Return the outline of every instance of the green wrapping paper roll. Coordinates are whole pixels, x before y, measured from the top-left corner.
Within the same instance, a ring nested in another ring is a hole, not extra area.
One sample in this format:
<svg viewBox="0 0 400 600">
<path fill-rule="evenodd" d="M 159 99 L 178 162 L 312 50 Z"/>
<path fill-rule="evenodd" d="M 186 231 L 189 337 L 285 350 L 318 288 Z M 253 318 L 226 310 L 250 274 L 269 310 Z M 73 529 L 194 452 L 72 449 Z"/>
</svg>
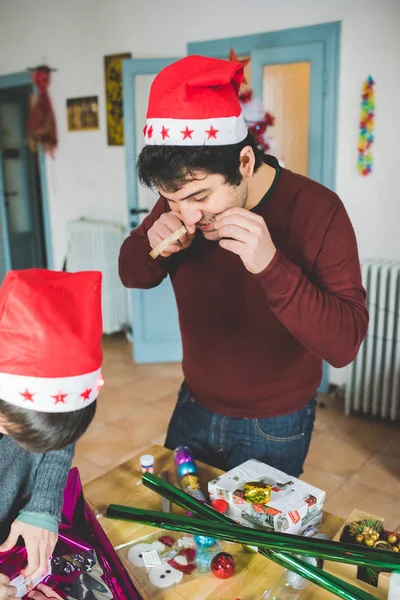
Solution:
<svg viewBox="0 0 400 600">
<path fill-rule="evenodd" d="M 400 561 L 396 554 L 391 551 L 365 548 L 346 543 L 340 543 L 326 540 L 255 529 L 236 524 L 224 524 L 178 515 L 169 516 L 164 513 L 114 505 L 110 505 L 107 511 L 107 516 L 139 522 L 143 524 L 170 530 L 183 532 L 194 535 L 204 535 L 228 541 L 251 545 L 262 546 L 287 553 L 315 557 L 327 560 L 365 567 L 377 568 L 381 570 L 400 572 Z"/>
<path fill-rule="evenodd" d="M 270 550 L 263 548 L 259 548 L 258 552 L 263 556 L 301 576 L 344 600 L 376 600 L 376 598 L 370 594 L 306 562 L 302 561 L 300 557 L 287 555 L 283 553 Z M 155 475 L 147 473 L 143 476 L 142 480 L 145 486 L 185 509 L 190 510 L 199 514 L 210 520 L 225 523 L 234 523 L 234 521 L 225 515 L 219 513 L 209 506 L 198 501 L 174 486 L 164 481 Z"/>
<path fill-rule="evenodd" d="M 301 560 L 301 557 L 289 555 L 264 548 L 258 548 L 258 553 L 274 562 L 284 568 L 288 569 L 320 587 L 345 600 L 377 600 L 374 596 L 339 578 L 307 562 Z M 218 522 L 232 524 L 236 522 L 233 519 L 225 515 L 218 512 L 210 506 L 198 501 L 171 484 L 152 474 L 145 474 L 142 479 L 144 485 L 153 491 L 168 498 L 178 506 L 185 509 L 189 509 L 209 520 Z"/>
</svg>

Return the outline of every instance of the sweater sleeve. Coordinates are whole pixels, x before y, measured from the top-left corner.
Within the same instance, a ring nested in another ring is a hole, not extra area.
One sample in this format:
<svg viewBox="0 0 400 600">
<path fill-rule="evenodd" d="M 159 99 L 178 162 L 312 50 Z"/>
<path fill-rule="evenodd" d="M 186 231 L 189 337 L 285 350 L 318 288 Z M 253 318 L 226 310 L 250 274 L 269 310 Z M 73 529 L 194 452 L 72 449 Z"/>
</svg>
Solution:
<svg viewBox="0 0 400 600">
<path fill-rule="evenodd" d="M 54 518 L 60 523 L 61 517 L 64 489 L 75 451 L 75 443 L 66 448 L 59 450 L 49 452 L 43 455 L 38 466 L 30 500 L 24 507 L 24 512 L 31 513 L 40 513 Z"/>
<path fill-rule="evenodd" d="M 294 336 L 299 341 L 312 352 L 335 367 L 343 367 L 353 361 L 365 336 L 368 325 L 368 313 L 365 302 L 366 294 L 362 285 L 360 265 L 356 240 L 354 231 L 343 204 L 333 215 L 327 228 L 323 242 L 312 271 L 309 277 L 304 274 L 299 266 L 293 263 L 278 250 L 272 261 L 263 272 L 256 275 L 266 294 L 270 308 L 276 316 Z"/>
<path fill-rule="evenodd" d="M 168 259 L 161 257 L 154 259 L 149 256 L 151 249 L 147 236 L 147 232 L 163 213 L 169 211 L 166 201 L 160 198 L 155 205 L 150 213 L 138 228 L 132 231 L 130 235 L 124 242 L 121 248 L 119 258 L 119 272 L 120 278 L 124 286 L 130 288 L 149 289 L 158 286 L 168 274 Z"/>
</svg>

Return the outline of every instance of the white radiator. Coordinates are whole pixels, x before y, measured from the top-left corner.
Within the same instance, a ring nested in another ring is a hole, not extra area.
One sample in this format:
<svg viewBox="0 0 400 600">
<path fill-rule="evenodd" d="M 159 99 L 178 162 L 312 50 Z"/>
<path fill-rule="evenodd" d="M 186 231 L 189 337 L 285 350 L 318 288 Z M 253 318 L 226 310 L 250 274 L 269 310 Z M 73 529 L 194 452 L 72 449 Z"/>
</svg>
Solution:
<svg viewBox="0 0 400 600">
<path fill-rule="evenodd" d="M 349 368 L 345 394 L 345 412 L 358 411 L 393 420 L 399 419 L 400 413 L 399 409 L 400 379 L 400 262 L 371 260 L 362 263 L 362 270 L 363 282 L 367 292 L 367 303 L 370 315 L 370 323 L 367 335 L 356 359 Z"/>
<path fill-rule="evenodd" d="M 128 291 L 121 283 L 118 274 L 118 257 L 120 248 L 125 238 L 125 231 L 123 225 L 92 220 L 82 219 L 67 222 L 67 270 L 72 272 L 88 270 L 97 270 L 103 273 L 102 293 L 103 333 L 108 334 L 129 329 L 130 319 L 129 314 Z"/>
</svg>

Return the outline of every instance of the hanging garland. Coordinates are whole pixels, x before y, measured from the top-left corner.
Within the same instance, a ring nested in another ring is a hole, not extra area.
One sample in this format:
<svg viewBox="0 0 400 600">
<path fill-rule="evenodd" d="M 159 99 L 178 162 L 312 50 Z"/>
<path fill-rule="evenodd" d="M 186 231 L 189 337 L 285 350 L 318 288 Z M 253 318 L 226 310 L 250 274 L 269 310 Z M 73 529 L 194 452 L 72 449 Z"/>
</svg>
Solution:
<svg viewBox="0 0 400 600">
<path fill-rule="evenodd" d="M 357 167 L 360 174 L 367 177 L 372 171 L 373 161 L 371 149 L 374 139 L 374 114 L 375 106 L 374 87 L 375 83 L 370 75 L 363 83 L 361 101 L 361 107 L 359 129 L 358 156 Z"/>
</svg>

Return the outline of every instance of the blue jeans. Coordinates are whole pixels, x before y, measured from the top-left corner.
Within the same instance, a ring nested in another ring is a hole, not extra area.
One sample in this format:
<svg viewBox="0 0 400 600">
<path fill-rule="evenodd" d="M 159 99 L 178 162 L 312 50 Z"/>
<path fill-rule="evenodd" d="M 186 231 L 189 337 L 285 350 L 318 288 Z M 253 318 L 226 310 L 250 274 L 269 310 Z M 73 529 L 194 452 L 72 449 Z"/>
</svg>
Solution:
<svg viewBox="0 0 400 600">
<path fill-rule="evenodd" d="M 183 444 L 192 447 L 196 459 L 226 471 L 252 458 L 256 459 L 297 478 L 303 471 L 303 466 L 309 449 L 315 418 L 317 398 L 313 397 L 305 407 L 293 413 L 281 416 L 268 418 L 235 418 L 218 415 L 206 409 L 193 400 L 183 383 L 178 395 L 178 400 L 168 428 L 165 446 L 171 450 Z"/>
</svg>

